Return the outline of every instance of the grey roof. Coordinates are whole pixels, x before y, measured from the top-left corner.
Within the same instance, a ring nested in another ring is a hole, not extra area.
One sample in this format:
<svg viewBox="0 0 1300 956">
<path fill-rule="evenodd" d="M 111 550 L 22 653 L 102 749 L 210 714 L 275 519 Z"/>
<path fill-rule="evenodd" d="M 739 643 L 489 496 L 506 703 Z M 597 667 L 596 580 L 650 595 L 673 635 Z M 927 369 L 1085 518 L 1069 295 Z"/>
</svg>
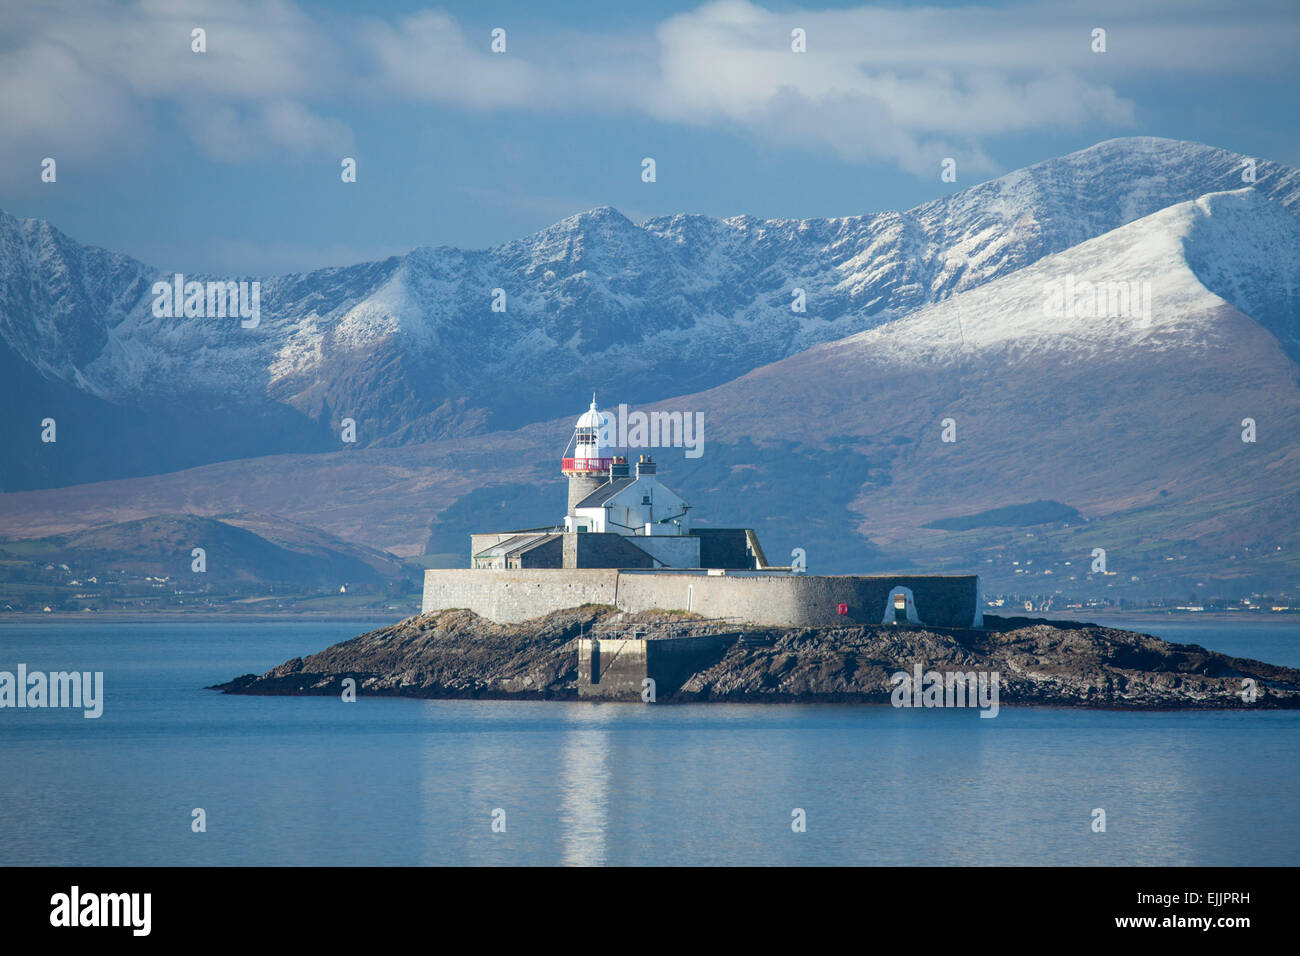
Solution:
<svg viewBox="0 0 1300 956">
<path fill-rule="evenodd" d="M 541 543 L 556 536 L 548 533 L 532 533 L 530 534 L 517 534 L 475 554 L 474 558 L 496 557 L 504 555 L 508 556 L 516 552 Z"/>
<path fill-rule="evenodd" d="M 562 536 L 557 533 L 548 533 L 534 539 L 529 540 L 507 553 L 507 557 L 512 557 L 530 550 L 543 544 L 557 539 Z"/>
<path fill-rule="evenodd" d="M 577 503 L 576 508 L 598 507 L 622 490 L 634 483 L 637 479 L 630 477 L 625 478 L 616 478 L 607 482 Z"/>
</svg>

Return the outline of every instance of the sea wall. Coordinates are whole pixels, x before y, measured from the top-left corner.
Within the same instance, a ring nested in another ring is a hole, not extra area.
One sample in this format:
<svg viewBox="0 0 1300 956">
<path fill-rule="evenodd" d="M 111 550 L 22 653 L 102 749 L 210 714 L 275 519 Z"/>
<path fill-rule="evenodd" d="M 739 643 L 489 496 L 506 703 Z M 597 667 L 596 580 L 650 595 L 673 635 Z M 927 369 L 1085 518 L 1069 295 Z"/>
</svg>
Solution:
<svg viewBox="0 0 1300 956">
<path fill-rule="evenodd" d="M 796 574 L 732 573 L 724 575 L 625 572 L 619 577 L 617 606 L 630 612 L 656 608 L 688 610 L 706 617 L 733 618 L 760 624 L 817 626 L 841 624 L 881 624 L 885 619 L 889 596 L 898 588 L 907 588 L 912 595 L 920 622 L 939 626 L 968 627 L 977 623 L 977 576 L 823 576 Z"/>
<path fill-rule="evenodd" d="M 646 679 L 652 679 L 655 696 L 673 694 L 695 673 L 717 663 L 737 637 L 733 634 L 666 638 L 582 638 L 578 643 L 578 691 L 580 697 L 619 700 L 649 700 Z"/>
<path fill-rule="evenodd" d="M 619 571 L 612 569 L 536 569 L 500 570 L 453 569 L 426 571 L 421 613 L 454 608 L 466 608 L 487 619 L 504 623 L 518 622 L 559 610 L 588 603 L 615 605 Z"/>
<path fill-rule="evenodd" d="M 908 600 L 907 613 L 899 617 L 932 626 L 969 627 L 983 624 L 978 576 L 901 575 L 885 576 L 823 576 L 754 572 L 655 572 L 603 569 L 543 570 L 463 570 L 426 570 L 422 612 L 466 607 L 483 617 L 508 624 L 584 603 L 613 605 L 628 612 L 658 609 L 690 611 L 708 618 L 727 618 L 763 625 L 820 626 L 842 624 L 879 624 L 893 620 L 893 594 L 902 593 Z"/>
</svg>

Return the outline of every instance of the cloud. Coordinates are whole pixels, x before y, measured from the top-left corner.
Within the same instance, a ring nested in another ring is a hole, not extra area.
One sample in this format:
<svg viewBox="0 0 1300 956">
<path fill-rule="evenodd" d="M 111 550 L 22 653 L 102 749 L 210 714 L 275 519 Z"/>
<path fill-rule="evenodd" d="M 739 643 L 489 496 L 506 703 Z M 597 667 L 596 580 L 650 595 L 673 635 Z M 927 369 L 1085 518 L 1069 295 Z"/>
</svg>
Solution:
<svg viewBox="0 0 1300 956">
<path fill-rule="evenodd" d="M 453 18 L 444 13 L 428 11 L 413 15 L 393 25 L 372 20 L 364 26 L 359 39 L 362 46 L 372 56 L 382 87 L 420 100 L 450 104 L 476 110 L 524 106 L 538 94 L 554 93 L 565 80 L 562 74 L 544 70 L 517 57 L 490 53 L 485 36 L 473 45 Z"/>
<path fill-rule="evenodd" d="M 196 143 L 215 159 L 230 162 L 237 162 L 266 155 L 300 157 L 327 151 L 331 156 L 340 156 L 352 151 L 353 137 L 348 127 L 340 121 L 319 116 L 295 101 L 278 99 L 243 108 L 218 102 L 198 102 L 183 108 L 180 122 Z"/>
<path fill-rule="evenodd" d="M 328 31 L 288 1 L 227 0 L 219 4 L 186 0 L 143 0 L 127 4 L 91 0 L 80 2 L 6 6 L 0 13 L 0 33 L 7 47 L 0 50 L 0 122 L 7 144 L 0 156 L 7 158 L 17 149 L 81 156 L 103 154 L 119 141 L 139 142 L 157 132 L 159 107 L 214 159 L 233 162 L 269 155 L 301 154 L 324 148 L 340 149 L 352 141 L 345 124 L 316 111 L 309 103 L 337 96 L 341 83 L 329 65 L 346 58 L 346 49 L 335 42 Z M 190 46 L 194 28 L 206 31 L 206 53 L 195 53 Z"/>
<path fill-rule="evenodd" d="M 471 38 L 450 15 L 422 12 L 393 24 L 370 22 L 359 39 L 375 64 L 377 87 L 387 94 L 479 111 L 508 109 L 555 113 L 597 111 L 645 116 L 664 122 L 697 126 L 723 125 L 774 145 L 801 148 L 828 148 L 848 159 L 886 158 L 915 171 L 932 170 L 939 157 L 958 153 L 967 169 L 992 168 L 975 138 L 1042 126 L 1077 126 L 1087 122 L 1133 123 L 1133 106 L 1104 84 L 1082 80 L 1042 49 L 1042 36 L 1026 36 L 1015 14 L 953 15 L 951 11 L 871 9 L 825 12 L 773 13 L 745 0 L 722 0 L 667 19 L 641 38 L 563 33 L 529 45 L 530 55 L 490 53 L 487 35 Z M 791 52 L 791 29 L 804 28 L 812 45 L 806 54 Z M 970 40 L 1005 31 L 992 50 Z M 1086 53 L 1090 32 L 1080 27 L 1074 35 Z M 935 58 L 935 45 L 954 56 Z"/>
<path fill-rule="evenodd" d="M 979 138 L 1043 127 L 1079 126 L 1089 122 L 1132 124 L 1135 109 L 1105 84 L 1084 79 L 1065 68 L 1044 47 L 1041 37 L 1026 37 L 1022 18 L 1004 10 L 862 9 L 849 11 L 772 13 L 743 0 L 725 0 L 670 19 L 659 27 L 661 80 L 648 107 L 659 118 L 700 125 L 727 123 L 773 142 L 828 146 L 847 159 L 886 158 L 914 171 L 933 169 L 941 156 L 965 155 L 967 169 L 989 165 L 978 145 Z M 792 30 L 803 29 L 808 52 L 792 53 Z M 1082 29 L 1074 37 L 1086 52 L 1089 32 Z"/>
<path fill-rule="evenodd" d="M 130 92 L 119 83 L 107 82 L 84 69 L 73 54 L 64 47 L 39 40 L 18 50 L 0 56 L 0 165 L 8 176 L 31 185 L 39 182 L 39 162 L 49 155 L 65 168 L 109 156 L 122 139 L 123 132 L 138 123 L 138 111 Z"/>
<path fill-rule="evenodd" d="M 345 55 L 346 35 L 335 38 L 336 24 L 315 20 L 288 0 L 138 0 L 128 4 L 101 0 L 66 0 L 42 6 L 43 16 L 17 15 L 18 23 L 5 23 L 6 29 L 27 29 L 74 52 L 89 72 L 121 79 L 143 98 L 170 99 L 204 96 L 247 102 L 272 97 L 315 97 L 340 85 L 330 81 L 331 67 Z M 193 29 L 205 30 L 206 52 L 196 54 L 191 47 Z"/>
<path fill-rule="evenodd" d="M 352 143 L 346 120 L 378 102 L 410 102 L 478 112 L 515 111 L 562 115 L 601 112 L 698 127 L 719 126 L 778 148 L 828 150 L 848 160 L 883 159 L 914 171 L 932 171 L 938 158 L 952 154 L 973 172 L 992 165 L 983 151 L 993 137 L 1030 131 L 1134 125 L 1139 103 L 1120 91 L 1138 76 L 1270 75 L 1276 63 L 1297 62 L 1300 25 L 1282 0 L 1222 12 L 1208 1 L 1138 6 L 1103 0 L 1081 13 L 1047 0 L 997 7 L 878 7 L 771 11 L 745 0 L 719 0 L 667 18 L 648 31 L 582 32 L 532 21 L 508 32 L 509 53 L 490 53 L 488 32 L 469 33 L 448 13 L 430 9 L 390 20 L 306 9 L 286 0 L 161 0 L 57 2 L 6 7 L 0 21 L 0 127 L 6 134 L 1 159 L 60 149 L 93 156 L 115 140 L 171 133 L 159 127 L 174 121 L 209 157 L 241 163 L 265 155 L 339 153 Z M 207 53 L 192 53 L 189 34 L 197 26 L 207 31 Z M 1094 27 L 1106 28 L 1108 51 L 1097 55 L 1090 46 Z M 806 30 L 807 53 L 791 52 L 791 29 Z"/>
</svg>

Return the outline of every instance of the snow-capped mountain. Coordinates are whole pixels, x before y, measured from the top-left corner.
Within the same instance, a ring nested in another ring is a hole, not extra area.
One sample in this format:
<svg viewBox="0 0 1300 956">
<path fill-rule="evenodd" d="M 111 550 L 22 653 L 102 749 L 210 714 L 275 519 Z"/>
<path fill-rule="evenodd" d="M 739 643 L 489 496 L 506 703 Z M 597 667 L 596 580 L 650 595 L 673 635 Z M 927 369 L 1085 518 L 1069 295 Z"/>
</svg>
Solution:
<svg viewBox="0 0 1300 956">
<path fill-rule="evenodd" d="M 1181 202 L 878 327 L 809 349 L 702 392 L 656 404 L 704 414 L 705 454 L 694 461 L 669 448 L 655 452 L 664 479 L 691 500 L 704 522 L 758 527 L 770 558 L 779 560 L 802 547 L 812 571 L 833 572 L 914 568 L 980 572 L 990 589 L 1046 594 L 1088 586 L 1114 596 L 1248 593 L 1293 587 L 1299 573 L 1300 385 L 1293 355 L 1300 312 L 1300 221 L 1285 206 L 1250 189 L 1235 189 Z M 504 514 L 525 527 L 555 521 L 565 500 L 556 460 L 574 422 L 571 414 L 522 429 L 424 444 L 223 463 L 164 476 L 0 496 L 0 527 L 12 533 L 45 534 L 168 511 L 208 514 L 261 510 L 399 555 L 443 553 L 463 561 L 469 529 L 496 526 Z M 1140 285 L 1123 313 L 1088 297 L 1121 282 Z M 1096 548 L 1107 554 L 1107 571 L 1093 573 Z M 1068 282 L 1073 294 L 1068 310 L 1056 297 Z"/>
<path fill-rule="evenodd" d="M 30 444 L 29 420 L 60 409 L 85 443 L 62 462 L 23 453 L 6 459 L 3 488 L 27 487 L 144 473 L 256 454 L 336 449 L 339 418 L 356 419 L 359 444 L 399 444 L 515 427 L 567 412 L 593 388 L 634 402 L 712 387 L 811 347 L 877 327 L 995 280 L 1172 205 L 1244 187 L 1286 217 L 1300 208 L 1300 172 L 1266 160 L 1254 162 L 1254 184 L 1242 183 L 1249 158 L 1223 150 L 1165 139 L 1117 139 L 1015 172 L 910 210 L 827 220 L 766 220 L 678 215 L 634 224 L 610 207 L 582 213 L 526 238 L 480 252 L 431 247 L 376 263 L 261 280 L 261 322 L 252 330 L 231 319 L 154 317 L 150 286 L 169 277 L 126 257 L 78 245 L 47 224 L 0 215 L 0 366 L 19 415 L 8 418 L 6 441 Z M 1258 282 L 1255 318 L 1273 327 L 1286 321 L 1285 303 Z M 1199 269 L 1224 288 L 1246 279 L 1210 257 Z M 504 292 L 505 311 L 492 310 L 497 289 Z M 800 288 L 807 311 L 791 309 Z"/>
<path fill-rule="evenodd" d="M 1283 350 L 1300 357 L 1300 218 L 1248 188 L 1171 205 L 1138 221 L 1046 257 L 1012 275 L 916 311 L 892 323 L 823 346 L 817 352 L 852 351 L 868 362 L 874 356 L 895 368 L 967 363 L 984 356 L 1015 367 L 1034 362 L 1042 353 L 1056 353 L 1079 365 L 1174 350 L 1211 364 L 1239 331 L 1215 317 L 1206 300 L 1222 300 L 1270 331 Z"/>
</svg>

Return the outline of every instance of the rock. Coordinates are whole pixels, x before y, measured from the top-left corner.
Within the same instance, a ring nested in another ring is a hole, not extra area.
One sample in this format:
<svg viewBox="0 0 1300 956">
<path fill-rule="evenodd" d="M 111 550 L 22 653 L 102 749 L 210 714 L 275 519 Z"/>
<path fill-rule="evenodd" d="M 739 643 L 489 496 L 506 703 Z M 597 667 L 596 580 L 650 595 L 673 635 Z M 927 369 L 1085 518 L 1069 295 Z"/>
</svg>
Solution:
<svg viewBox="0 0 1300 956">
<path fill-rule="evenodd" d="M 1196 645 L 1172 644 L 1149 635 L 1083 623 L 987 617 L 985 629 L 947 629 L 897 625 L 830 628 L 769 628 L 694 621 L 692 627 L 725 634 L 733 640 L 720 660 L 689 676 L 679 688 L 659 687 L 657 700 L 753 702 L 889 702 L 894 672 L 914 670 L 998 672 L 1000 703 L 1126 709 L 1215 709 L 1300 707 L 1300 671 L 1215 653 Z M 583 606 L 517 624 L 495 624 L 467 610 L 439 611 L 364 634 L 305 658 L 295 658 L 258 677 L 248 674 L 213 688 L 234 694 L 342 694 L 344 678 L 354 678 L 361 694 L 426 698 L 577 699 L 577 638 L 594 633 L 615 636 L 634 623 L 644 636 L 666 639 L 682 630 L 683 615 L 652 612 L 630 615 L 599 606 Z M 1251 704 L 1242 700 L 1243 680 L 1254 679 L 1258 696 Z"/>
</svg>

